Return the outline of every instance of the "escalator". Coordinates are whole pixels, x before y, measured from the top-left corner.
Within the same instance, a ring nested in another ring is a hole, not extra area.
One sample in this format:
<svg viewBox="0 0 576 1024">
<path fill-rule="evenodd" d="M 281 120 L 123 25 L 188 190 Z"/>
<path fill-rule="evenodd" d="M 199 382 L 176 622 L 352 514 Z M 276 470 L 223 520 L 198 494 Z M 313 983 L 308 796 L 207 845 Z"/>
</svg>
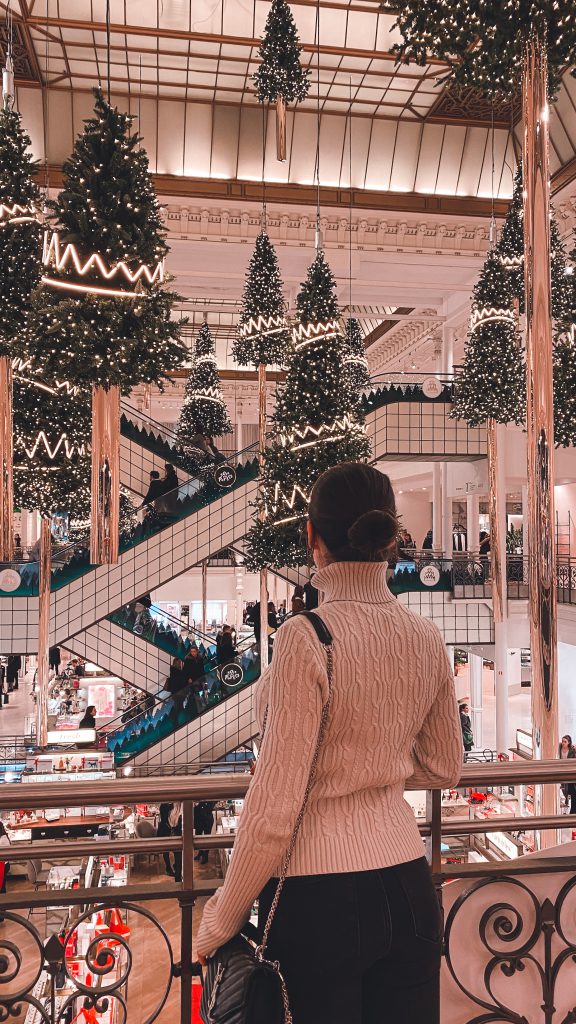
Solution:
<svg viewBox="0 0 576 1024">
<path fill-rule="evenodd" d="M 146 609 L 134 602 L 66 641 L 66 648 L 72 653 L 98 665 L 112 674 L 119 675 L 128 682 L 150 693 L 156 694 L 161 688 L 169 673 L 174 657 L 184 659 L 192 645 L 196 646 L 205 660 L 214 659 L 216 651 L 214 640 L 200 631 L 154 607 Z"/>
<path fill-rule="evenodd" d="M 116 766 L 121 766 L 130 762 L 152 764 L 167 763 L 187 757 L 188 763 L 202 761 L 217 759 L 229 750 L 251 739 L 255 732 L 252 710 L 252 685 L 260 676 L 260 663 L 253 636 L 245 641 L 233 662 L 226 666 L 227 671 L 217 670 L 215 657 L 206 662 L 207 672 L 199 681 L 174 695 L 160 695 L 150 707 L 126 721 L 127 715 L 108 724 L 103 731 L 108 751 L 113 752 Z M 239 682 L 227 683 L 225 677 L 233 673 Z"/>
</svg>

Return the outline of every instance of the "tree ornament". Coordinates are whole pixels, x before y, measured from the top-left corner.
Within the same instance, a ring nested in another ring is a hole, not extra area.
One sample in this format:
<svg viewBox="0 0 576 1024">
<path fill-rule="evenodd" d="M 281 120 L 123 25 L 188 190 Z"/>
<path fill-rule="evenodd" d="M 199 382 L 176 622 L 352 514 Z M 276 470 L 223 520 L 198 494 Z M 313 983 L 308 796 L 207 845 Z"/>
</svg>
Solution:
<svg viewBox="0 0 576 1024">
<path fill-rule="evenodd" d="M 321 249 L 316 255 L 297 299 L 299 326 L 304 329 L 290 356 L 285 385 L 278 390 L 272 443 L 267 447 L 259 508 L 264 507 L 266 517 L 255 522 L 248 536 L 246 566 L 252 570 L 268 567 L 299 566 L 306 564 L 306 547 L 303 531 L 311 489 L 315 481 L 324 470 L 342 461 L 356 461 L 368 458 L 370 446 L 364 430 L 357 392 L 352 385 L 345 359 L 348 353 L 341 330 L 335 280 Z M 324 329 L 329 322 L 332 326 L 329 331 Z"/>
<path fill-rule="evenodd" d="M 253 77 L 259 102 L 272 102 L 276 104 L 276 124 L 277 160 L 286 161 L 286 105 L 292 102 L 304 100 L 308 94 L 310 86 L 310 69 L 303 69 L 300 58 L 302 50 L 296 25 L 288 3 L 284 0 L 272 0 L 261 43 L 258 53 L 261 63 Z"/>
<path fill-rule="evenodd" d="M 171 313 L 178 296 L 165 288 L 163 261 L 167 251 L 161 213 L 150 176 L 146 152 L 139 147 L 140 138 L 131 131 L 133 117 L 110 106 L 99 89 L 95 91 L 95 116 L 87 120 L 63 169 L 64 183 L 57 200 L 49 205 L 55 232 L 47 236 L 44 249 L 45 271 L 43 283 L 33 298 L 28 327 L 29 345 L 43 378 L 66 380 L 92 389 L 92 505 L 91 562 L 112 564 L 118 557 L 119 426 L 120 393 L 128 394 L 137 384 L 154 383 L 161 387 L 169 372 L 181 364 L 185 353 L 179 338 L 185 321 L 172 319 Z"/>
<path fill-rule="evenodd" d="M 200 433 L 214 438 L 232 432 L 232 426 L 222 392 L 215 353 L 215 344 L 208 325 L 205 321 L 200 329 L 196 343 L 196 349 L 194 363 L 186 384 L 184 402 L 177 425 L 177 434 L 179 443 L 184 454 L 193 458 L 198 449 L 192 443 L 195 434 Z"/>
</svg>

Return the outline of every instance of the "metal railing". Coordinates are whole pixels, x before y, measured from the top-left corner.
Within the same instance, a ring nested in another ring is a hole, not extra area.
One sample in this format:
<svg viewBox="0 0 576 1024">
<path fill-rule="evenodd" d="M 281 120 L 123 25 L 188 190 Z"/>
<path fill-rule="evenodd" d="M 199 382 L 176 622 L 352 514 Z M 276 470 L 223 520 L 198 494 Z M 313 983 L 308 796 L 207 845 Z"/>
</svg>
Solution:
<svg viewBox="0 0 576 1024">
<path fill-rule="evenodd" d="M 182 836 L 144 839 L 138 838 L 13 843 L 10 856 L 15 860 L 36 860 L 43 855 L 51 860 L 78 863 L 82 858 L 127 855 L 157 856 L 165 852 L 181 856 L 182 883 L 132 883 L 117 889 L 94 887 L 45 891 L 19 890 L 0 897 L 0 912 L 9 931 L 14 970 L 0 972 L 0 1011 L 8 1019 L 23 1002 L 35 1006 L 30 975 L 24 973 L 23 947 L 36 949 L 54 997 L 57 973 L 65 971 L 72 1003 L 105 995 L 120 999 L 133 966 L 130 957 L 120 979 L 114 971 L 122 952 L 128 949 L 128 939 L 111 931 L 97 936 L 85 952 L 73 957 L 98 966 L 98 987 L 95 991 L 75 981 L 65 950 L 82 920 L 111 909 L 128 912 L 154 930 L 158 942 L 167 952 L 160 996 L 147 1021 L 156 1020 L 176 979 L 180 981 L 180 1024 L 189 1024 L 191 1017 L 191 984 L 195 972 L 192 957 L 192 917 L 195 900 L 216 890 L 219 880 L 196 875 L 194 852 L 229 849 L 235 841 L 233 835 L 194 835 L 194 803 L 209 801 L 231 801 L 245 796 L 251 776 L 233 773 L 182 777 L 147 777 L 145 795 L 148 804 L 182 802 Z M 576 889 L 575 855 L 524 857 L 502 863 L 443 864 L 443 840 L 506 832 L 557 830 L 568 823 L 565 815 L 525 818 L 498 816 L 494 819 L 465 821 L 442 817 L 442 792 L 434 791 L 428 796 L 426 819 L 419 824 L 439 892 L 447 896 L 451 890 L 442 889 L 447 881 L 466 880 L 466 888 L 452 901 L 444 922 L 444 952 L 446 968 L 472 1005 L 493 1013 L 482 1020 L 522 1021 L 528 1018 L 504 1013 L 502 987 L 530 960 L 536 964 L 538 981 L 542 986 L 542 1016 L 529 1018 L 536 1024 L 561 1024 L 554 1002 L 559 965 L 576 954 L 576 941 L 568 936 L 561 916 L 571 892 Z M 576 766 L 568 760 L 549 762 L 515 762 L 463 767 L 459 789 L 576 783 Z M 83 806 L 99 805 L 133 807 L 143 799 L 141 778 L 129 777 L 109 781 L 79 782 L 74 787 L 74 801 Z M 17 784 L 0 790 L 2 808 L 19 810 L 24 798 L 28 809 L 65 806 L 70 800 L 70 784 L 29 784 L 24 792 Z M 471 989 L 467 977 L 459 977 L 457 955 L 462 946 L 456 923 L 465 913 L 467 944 L 475 935 L 490 961 L 487 970 L 475 973 L 484 979 L 481 995 Z M 71 914 L 65 925 L 62 945 L 57 945 L 16 911 L 44 911 L 58 906 Z M 180 960 L 176 963 L 175 936 L 168 935 L 151 908 L 156 900 L 177 901 L 180 912 Z M 62 1019 L 50 999 L 39 1018 L 46 1024 L 53 1024 Z M 498 965 L 501 969 L 498 1002 L 491 987 L 492 974 Z M 538 891 L 529 885 L 531 876 L 541 883 Z M 559 888 L 553 899 L 545 890 Z M 525 897 L 524 908 L 513 901 Z M 479 907 L 474 904 L 479 893 L 483 894 Z M 494 949 L 494 934 L 502 948 Z M 556 948 L 551 947 L 551 936 L 556 935 Z M 471 1014 L 467 1024 L 480 1018 Z"/>
</svg>

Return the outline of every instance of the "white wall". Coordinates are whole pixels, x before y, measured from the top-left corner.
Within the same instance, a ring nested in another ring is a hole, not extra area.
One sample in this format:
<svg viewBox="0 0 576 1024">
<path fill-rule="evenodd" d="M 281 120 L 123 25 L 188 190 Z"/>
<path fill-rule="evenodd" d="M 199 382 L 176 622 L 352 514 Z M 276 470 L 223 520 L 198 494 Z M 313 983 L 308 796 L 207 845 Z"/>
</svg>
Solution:
<svg viewBox="0 0 576 1024">
<path fill-rule="evenodd" d="M 432 504 L 430 498 L 430 492 L 404 491 L 400 493 L 396 490 L 397 511 L 402 518 L 402 526 L 409 531 L 415 542 L 417 547 L 421 547 L 427 532 L 432 526 Z"/>
</svg>

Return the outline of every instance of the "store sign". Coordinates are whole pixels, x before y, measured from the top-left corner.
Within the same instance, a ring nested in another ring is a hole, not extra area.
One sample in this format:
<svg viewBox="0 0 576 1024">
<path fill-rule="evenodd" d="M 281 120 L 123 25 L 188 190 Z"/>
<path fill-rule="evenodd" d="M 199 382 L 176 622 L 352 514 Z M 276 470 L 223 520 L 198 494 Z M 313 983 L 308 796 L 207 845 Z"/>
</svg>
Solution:
<svg viewBox="0 0 576 1024">
<path fill-rule="evenodd" d="M 229 686 L 237 686 L 244 680 L 244 673 L 242 667 L 234 662 L 223 667 L 220 672 L 220 676 L 221 682 Z"/>
<path fill-rule="evenodd" d="M 86 729 L 76 729 L 48 730 L 47 739 L 48 744 L 57 744 L 61 745 L 76 744 L 80 743 L 93 745 L 96 741 L 96 730 L 88 728 Z"/>
<path fill-rule="evenodd" d="M 21 578 L 18 572 L 12 569 L 5 569 L 0 571 L 0 590 L 8 593 L 16 591 L 19 587 L 21 582 Z"/>
<path fill-rule="evenodd" d="M 423 381 L 422 388 L 424 396 L 430 399 L 438 398 L 441 395 L 443 386 L 441 382 L 435 377 L 428 377 Z"/>
<path fill-rule="evenodd" d="M 218 486 L 225 489 L 233 486 L 236 480 L 236 473 L 233 467 L 226 464 L 223 464 L 215 469 L 214 474 L 214 479 Z"/>
<path fill-rule="evenodd" d="M 520 856 L 521 848 L 506 834 L 502 832 L 494 832 L 487 835 L 488 846 L 492 845 L 509 859 L 516 859 Z"/>
<path fill-rule="evenodd" d="M 427 587 L 432 587 L 438 584 L 440 580 L 440 570 L 436 565 L 430 564 L 423 567 L 420 571 L 419 577 L 422 584 Z"/>
</svg>

